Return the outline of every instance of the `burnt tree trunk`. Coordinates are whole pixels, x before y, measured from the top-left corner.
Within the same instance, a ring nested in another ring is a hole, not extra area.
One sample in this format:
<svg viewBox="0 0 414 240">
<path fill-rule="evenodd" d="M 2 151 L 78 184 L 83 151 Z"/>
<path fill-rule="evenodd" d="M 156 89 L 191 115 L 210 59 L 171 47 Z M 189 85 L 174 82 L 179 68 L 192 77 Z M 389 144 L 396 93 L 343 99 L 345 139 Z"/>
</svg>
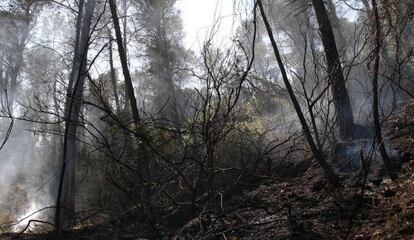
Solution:
<svg viewBox="0 0 414 240">
<path fill-rule="evenodd" d="M 150 178 L 150 171 L 149 154 L 143 142 L 149 143 L 149 140 L 145 134 L 142 130 L 139 125 L 142 123 L 140 118 L 136 100 L 133 86 L 128 64 L 125 48 L 123 41 L 120 27 L 119 20 L 117 13 L 117 8 L 115 0 L 109 0 L 110 8 L 113 22 L 115 30 L 118 49 L 124 77 L 127 94 L 126 99 L 129 99 L 132 115 L 135 124 L 137 128 L 136 135 L 139 139 L 144 141 L 139 143 L 139 147 L 142 151 L 142 154 L 137 162 L 142 170 L 140 177 L 143 184 L 140 195 L 144 211 L 149 219 L 153 216 L 152 212 L 151 193 L 151 187 L 148 183 Z"/>
<path fill-rule="evenodd" d="M 79 123 L 79 117 L 82 103 L 82 99 L 84 87 L 84 83 L 87 73 L 87 56 L 89 44 L 89 36 L 93 13 L 95 5 L 95 0 L 88 0 L 86 5 L 81 1 L 78 18 L 77 30 L 79 39 L 74 42 L 80 45 L 75 46 L 75 53 L 70 81 L 74 84 L 72 94 L 66 98 L 65 111 L 66 122 L 63 149 L 63 163 L 61 171 L 56 207 L 55 218 L 55 226 L 56 230 L 67 229 L 71 227 L 74 219 L 75 203 L 75 181 L 77 154 L 77 131 Z"/>
<path fill-rule="evenodd" d="M 258 0 L 257 3 L 259 7 L 263 21 L 265 25 L 268 35 L 270 41 L 282 75 L 283 79 L 285 85 L 289 95 L 302 127 L 303 132 L 312 152 L 313 155 L 324 172 L 325 176 L 329 183 L 335 186 L 340 186 L 339 178 L 330 165 L 326 160 L 322 151 L 322 149 L 319 149 L 314 140 L 309 127 L 299 103 L 296 97 L 287 75 L 280 53 L 269 22 L 263 7 L 262 1 Z"/>
<path fill-rule="evenodd" d="M 123 41 L 127 41 L 125 39 L 123 40 L 118 16 L 117 11 L 115 0 L 109 0 L 110 7 L 111 13 L 116 35 L 116 39 L 123 73 L 124 77 L 125 85 L 127 93 L 127 97 L 129 100 L 130 105 L 133 119 L 136 124 L 140 123 L 140 118 L 136 100 L 134 90 L 130 73 L 128 65 L 126 53 L 125 48 Z"/>
<path fill-rule="evenodd" d="M 76 30 L 75 37 L 74 50 L 74 54 L 72 68 L 70 73 L 68 85 L 66 91 L 66 99 L 70 99 L 73 92 L 73 85 L 76 80 L 74 75 L 77 72 L 76 69 L 80 65 L 74 64 L 79 61 L 80 53 L 80 45 L 79 47 L 81 33 L 82 23 L 82 16 L 81 12 L 84 7 L 85 0 L 80 0 L 78 5 L 79 11 L 76 22 Z M 69 119 L 68 112 L 69 114 L 69 107 L 71 103 L 71 101 L 67 101 L 66 100 L 64 109 L 65 119 Z"/>
<path fill-rule="evenodd" d="M 347 139 L 353 137 L 354 126 L 352 109 L 350 99 L 346 85 L 336 43 L 335 38 L 329 17 L 326 10 L 323 0 L 312 0 L 313 5 L 319 26 L 322 42 L 324 48 L 328 70 L 329 76 L 329 83 L 331 86 L 333 97 L 333 101 L 336 111 L 337 122 L 341 137 Z"/>
<path fill-rule="evenodd" d="M 392 164 L 387 152 L 382 135 L 381 127 L 381 123 L 379 115 L 379 99 L 378 80 L 380 61 L 381 39 L 381 29 L 377 5 L 376 0 L 371 0 L 372 6 L 373 21 L 374 31 L 374 42 L 375 46 L 373 54 L 374 54 L 374 62 L 372 72 L 373 76 L 372 77 L 373 101 L 373 108 L 372 108 L 374 131 L 376 141 L 378 145 L 381 156 L 386 170 L 389 176 L 393 179 L 396 177 L 393 172 Z"/>
<path fill-rule="evenodd" d="M 125 55 L 126 56 L 128 56 L 127 36 L 127 13 L 128 11 L 127 0 L 124 0 L 123 3 L 123 9 L 122 7 L 123 15 L 124 15 L 122 18 L 123 26 L 123 44 Z M 125 96 L 124 109 L 125 119 L 129 119 L 130 115 L 130 107 L 129 102 L 130 102 L 128 94 L 128 90 L 129 89 L 125 88 Z M 127 66 L 129 66 L 129 63 L 127 58 Z"/>
</svg>

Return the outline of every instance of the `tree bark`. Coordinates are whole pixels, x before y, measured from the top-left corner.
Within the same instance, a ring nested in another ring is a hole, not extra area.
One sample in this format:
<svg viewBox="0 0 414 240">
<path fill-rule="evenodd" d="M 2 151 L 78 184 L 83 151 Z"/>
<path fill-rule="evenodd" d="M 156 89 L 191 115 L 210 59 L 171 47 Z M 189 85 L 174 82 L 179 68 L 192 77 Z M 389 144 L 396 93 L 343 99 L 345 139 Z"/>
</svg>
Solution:
<svg viewBox="0 0 414 240">
<path fill-rule="evenodd" d="M 380 118 L 379 115 L 379 101 L 378 80 L 380 61 L 381 39 L 381 29 L 377 5 L 376 0 L 371 0 L 372 5 L 372 9 L 374 30 L 374 41 L 375 47 L 374 52 L 374 61 L 372 82 L 373 94 L 373 109 L 372 107 L 373 115 L 373 121 L 375 137 L 377 143 L 379 147 L 379 151 L 381 155 L 385 168 L 388 174 L 393 180 L 397 177 L 393 172 L 392 164 L 387 152 L 382 135 Z"/>
<path fill-rule="evenodd" d="M 319 25 L 322 42 L 324 48 L 328 70 L 329 76 L 329 82 L 331 86 L 333 97 L 333 101 L 336 111 L 337 122 L 341 138 L 348 139 L 353 137 L 354 126 L 352 109 L 350 100 L 344 77 L 335 39 L 330 20 L 325 7 L 323 0 L 312 0 L 313 5 L 316 15 L 317 20 Z"/>
<path fill-rule="evenodd" d="M 127 58 L 123 43 L 117 11 L 115 0 L 109 0 L 110 7 L 112 15 L 113 22 L 115 30 L 119 54 L 123 71 L 127 94 L 126 98 L 129 99 L 132 115 L 135 125 L 137 126 L 142 123 L 139 114 L 132 81 L 129 70 Z M 150 178 L 150 170 L 149 155 L 147 151 L 146 147 L 143 142 L 139 142 L 139 146 L 142 151 L 142 155 L 140 156 L 140 160 L 137 162 L 143 173 L 141 177 L 144 183 L 141 192 L 140 197 L 142 202 L 143 208 L 148 218 L 152 218 L 153 214 L 151 213 L 152 209 L 151 196 L 151 186 L 147 184 Z M 137 137 L 146 142 L 149 141 L 146 135 L 139 129 L 136 131 Z"/>
<path fill-rule="evenodd" d="M 125 56 L 128 56 L 127 36 L 127 13 L 128 9 L 127 8 L 127 0 L 123 0 L 123 9 L 122 7 L 123 15 L 124 15 L 122 19 L 123 25 L 123 43 L 125 54 Z M 126 87 L 125 90 L 125 100 L 124 107 L 125 119 L 128 119 L 129 117 L 129 105 L 130 99 L 129 101 L 128 91 Z M 127 65 L 129 68 L 129 62 L 127 57 Z"/>
<path fill-rule="evenodd" d="M 75 183 L 77 152 L 77 132 L 80 112 L 84 87 L 84 83 L 87 73 L 87 56 L 89 45 L 89 38 L 90 30 L 95 4 L 95 0 L 88 0 L 84 9 L 83 7 L 84 3 L 80 4 L 78 19 L 81 18 L 81 24 L 78 25 L 79 29 L 79 41 L 76 41 L 79 45 L 75 54 L 71 76 L 74 84 L 72 93 L 66 100 L 68 108 L 65 114 L 66 118 L 66 123 L 63 150 L 63 163 L 61 171 L 55 214 L 55 226 L 56 230 L 67 229 L 71 227 L 74 219 L 75 203 Z"/>
<path fill-rule="evenodd" d="M 117 13 L 117 9 L 116 5 L 115 0 L 109 0 L 110 8 L 116 35 L 117 44 L 124 77 L 126 90 L 127 92 L 127 96 L 129 100 L 133 119 L 136 124 L 141 122 L 138 109 L 136 100 L 133 86 L 128 65 L 127 58 L 123 43 L 122 35 L 120 27 L 119 20 Z"/>
<path fill-rule="evenodd" d="M 75 40 L 74 47 L 74 51 L 73 62 L 68 84 L 66 91 L 66 99 L 70 99 L 72 97 L 73 89 L 73 85 L 75 80 L 76 67 L 80 67 L 74 63 L 81 61 L 78 58 L 82 56 L 79 54 L 80 50 L 80 46 L 79 45 L 81 36 L 82 20 L 82 13 L 84 6 L 85 0 L 80 0 L 78 8 L 79 8 L 79 12 L 77 17 L 76 26 Z M 71 103 L 72 102 L 66 100 L 65 103 L 64 112 L 65 116 L 64 114 L 65 119 L 69 119 L 69 115 L 66 114 L 69 113 L 69 107 Z"/>
<path fill-rule="evenodd" d="M 282 75 L 283 80 L 291 100 L 300 122 L 306 139 L 310 147 L 312 153 L 314 157 L 324 172 L 325 176 L 329 183 L 335 186 L 340 186 L 339 178 L 334 171 L 331 166 L 327 163 L 322 150 L 317 147 L 314 140 L 307 122 L 301 108 L 299 103 L 295 95 L 292 87 L 289 80 L 275 39 L 271 27 L 264 10 L 263 5 L 261 0 L 256 0 L 259 7 L 263 21 L 265 25 L 268 35 L 270 41 Z"/>
</svg>

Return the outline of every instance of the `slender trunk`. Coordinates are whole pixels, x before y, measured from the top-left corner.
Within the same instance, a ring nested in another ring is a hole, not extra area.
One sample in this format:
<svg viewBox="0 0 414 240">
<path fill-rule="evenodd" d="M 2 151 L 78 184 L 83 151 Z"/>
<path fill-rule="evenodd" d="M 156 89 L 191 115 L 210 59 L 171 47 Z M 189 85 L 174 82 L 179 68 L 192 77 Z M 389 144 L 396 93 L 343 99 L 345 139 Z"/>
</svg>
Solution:
<svg viewBox="0 0 414 240">
<path fill-rule="evenodd" d="M 302 127 L 303 132 L 312 152 L 314 157 L 322 168 L 329 183 L 335 186 L 339 186 L 339 179 L 338 177 L 332 168 L 326 161 L 321 149 L 318 149 L 317 145 L 316 145 L 299 103 L 295 95 L 291 85 L 288 78 L 284 65 L 279 52 L 271 27 L 264 10 L 263 5 L 261 0 L 256 0 L 259 7 L 262 17 L 264 23 L 276 58 L 282 75 L 283 80 L 287 90 L 296 112 Z"/>
<path fill-rule="evenodd" d="M 123 41 L 125 53 L 126 57 L 128 55 L 127 42 L 127 14 L 128 10 L 127 5 L 127 0 L 124 0 L 123 13 L 123 35 L 124 43 Z M 128 58 L 127 61 L 128 63 Z M 129 62 L 128 65 L 129 67 Z"/>
<path fill-rule="evenodd" d="M 109 46 L 109 54 L 110 72 L 111 82 L 113 90 L 113 94 L 114 94 L 116 110 L 119 111 L 121 110 L 120 105 L 117 87 L 117 83 L 116 74 L 113 61 L 113 51 L 112 42 L 113 40 L 111 32 L 109 28 L 108 27 Z"/>
<path fill-rule="evenodd" d="M 95 5 L 95 0 L 88 0 L 84 10 L 82 7 L 79 11 L 82 23 L 77 26 L 81 28 L 80 35 L 78 50 L 79 50 L 73 64 L 73 71 L 70 76 L 73 77 L 72 81 L 74 84 L 73 89 L 73 93 L 67 97 L 66 102 L 69 102 L 66 115 L 66 122 L 63 149 L 63 163 L 61 171 L 55 214 L 55 227 L 58 232 L 62 228 L 66 229 L 71 227 L 74 219 L 75 203 L 75 183 L 77 148 L 77 142 L 76 138 L 80 111 L 82 103 L 82 98 L 84 87 L 84 82 L 86 75 L 87 56 L 89 44 L 89 36 L 93 13 Z"/>
<path fill-rule="evenodd" d="M 73 63 L 66 92 L 66 99 L 70 99 L 72 96 L 73 90 L 73 86 L 75 79 L 76 68 L 78 67 L 75 63 L 79 61 L 80 53 L 79 55 L 80 50 L 80 46 L 79 45 L 80 41 L 80 37 L 82 25 L 82 13 L 84 6 L 85 0 L 80 0 L 79 3 L 79 12 L 77 17 L 76 28 L 75 38 Z M 70 118 L 67 114 L 68 112 L 69 114 L 69 107 L 71 103 L 71 101 L 66 101 L 65 104 L 64 110 L 64 114 L 65 120 Z"/>
<path fill-rule="evenodd" d="M 113 22 L 115 30 L 119 54 L 123 72 L 127 94 L 129 101 L 134 122 L 137 124 L 141 122 L 140 118 L 136 100 L 134 90 L 130 73 L 128 65 L 126 53 L 124 48 L 122 36 L 117 11 L 115 0 L 109 0 L 110 7 L 112 15 Z"/>
<path fill-rule="evenodd" d="M 138 125 L 142 122 L 141 121 L 139 114 L 132 81 L 129 70 L 128 65 L 127 58 L 123 43 L 117 11 L 115 0 L 109 0 L 110 7 L 112 15 L 113 22 L 115 30 L 119 54 L 120 58 L 127 92 L 127 97 L 129 100 L 133 119 L 135 124 Z M 140 164 L 140 168 L 142 168 L 144 185 L 141 190 L 141 198 L 143 202 L 143 210 L 145 210 L 147 214 L 147 217 L 152 218 L 153 214 L 152 215 L 151 193 L 151 186 L 146 181 L 148 181 L 150 177 L 150 172 L 149 155 L 145 146 L 142 142 L 139 145 L 142 152 L 141 159 L 137 162 Z M 147 140 L 147 138 L 139 129 L 137 132 L 139 138 Z"/>
<path fill-rule="evenodd" d="M 372 81 L 373 93 L 373 121 L 375 137 L 377 144 L 378 144 L 380 153 L 386 170 L 390 177 L 393 179 L 396 177 L 393 172 L 392 164 L 388 155 L 384 142 L 382 135 L 380 118 L 379 115 L 379 101 L 378 80 L 380 60 L 381 40 L 381 29 L 378 11 L 376 0 L 371 0 L 372 5 L 373 19 L 373 23 L 375 30 L 374 40 L 375 44 L 374 54 L 375 60 L 374 58 L 373 75 Z"/>
<path fill-rule="evenodd" d="M 123 43 L 125 54 L 125 56 L 128 56 L 127 36 L 127 0 L 124 0 L 123 13 L 124 14 L 123 21 Z M 124 110 L 126 115 L 126 119 L 128 119 L 129 106 L 129 102 L 130 102 L 128 94 L 128 91 L 125 87 L 125 97 Z M 127 57 L 127 64 L 129 68 L 129 62 Z"/>
<path fill-rule="evenodd" d="M 353 137 L 354 126 L 352 109 L 350 100 L 344 77 L 342 68 L 332 27 L 323 0 L 312 0 L 313 5 L 320 30 L 321 38 L 325 53 L 329 76 L 329 82 L 331 86 L 333 97 L 333 102 L 335 106 L 337 121 L 341 137 L 347 139 Z"/>
</svg>

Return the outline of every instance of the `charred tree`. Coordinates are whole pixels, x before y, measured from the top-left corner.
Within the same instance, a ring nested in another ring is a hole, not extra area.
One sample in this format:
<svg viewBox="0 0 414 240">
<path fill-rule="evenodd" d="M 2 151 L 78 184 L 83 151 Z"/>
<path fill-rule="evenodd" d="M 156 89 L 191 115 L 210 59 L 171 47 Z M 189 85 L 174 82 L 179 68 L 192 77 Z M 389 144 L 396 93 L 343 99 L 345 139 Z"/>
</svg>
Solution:
<svg viewBox="0 0 414 240">
<path fill-rule="evenodd" d="M 352 109 L 349 95 L 344 77 L 340 59 L 331 23 L 323 1 L 324 0 L 312 0 L 313 5 L 319 26 L 322 42 L 324 48 L 328 70 L 329 78 L 329 83 L 331 86 L 333 97 L 333 101 L 336 111 L 337 122 L 340 134 L 342 138 L 348 139 L 353 137 L 354 126 Z"/>
<path fill-rule="evenodd" d="M 330 165 L 326 160 L 322 151 L 317 145 L 314 140 L 310 129 L 293 89 L 288 78 L 277 44 L 272 29 L 265 13 L 262 1 L 258 0 L 257 3 L 259 7 L 263 21 L 265 25 L 268 35 L 270 41 L 279 67 L 282 75 L 283 81 L 287 90 L 302 127 L 303 132 L 313 155 L 324 172 L 325 176 L 329 183 L 335 186 L 340 186 L 339 178 Z"/>
<path fill-rule="evenodd" d="M 119 20 L 117 13 L 117 8 L 115 0 L 109 0 L 109 3 L 116 35 L 117 44 L 124 77 L 127 94 L 126 99 L 129 99 L 132 115 L 134 123 L 137 128 L 135 132 L 136 137 L 140 140 L 139 149 L 142 153 L 139 158 L 137 162 L 138 165 L 141 170 L 139 176 L 140 180 L 142 184 L 140 195 L 142 206 L 143 211 L 150 220 L 153 216 L 152 212 L 151 193 L 151 187 L 148 183 L 150 178 L 150 172 L 149 153 L 144 142 L 147 143 L 150 141 L 146 135 L 142 130 L 141 125 L 142 121 L 139 115 L 136 99 L 133 86 L 131 77 L 128 65 L 128 61 L 125 49 L 125 45 L 123 43 Z"/>
<path fill-rule="evenodd" d="M 75 75 L 77 71 L 75 68 L 80 67 L 73 63 L 79 61 L 80 54 L 80 45 L 82 25 L 82 16 L 81 12 L 84 7 L 85 1 L 86 0 L 80 0 L 78 6 L 80 12 L 77 17 L 76 24 L 75 40 L 74 47 L 74 54 L 72 68 L 70 73 L 68 85 L 66 91 L 66 99 L 70 99 L 73 92 L 73 87 L 74 83 L 76 80 Z M 71 101 L 66 101 L 65 104 L 64 112 L 65 116 L 65 119 L 69 119 L 69 115 L 66 115 L 70 112 L 69 108 L 71 103 Z"/>
<path fill-rule="evenodd" d="M 373 54 L 374 60 L 372 72 L 373 107 L 372 108 L 374 131 L 375 138 L 378 145 L 381 156 L 386 170 L 388 174 L 393 180 L 397 176 L 393 173 L 393 169 L 391 161 L 386 149 L 381 129 L 381 123 L 379 113 L 379 100 L 378 79 L 380 63 L 381 37 L 381 29 L 378 11 L 378 8 L 376 0 L 371 0 L 372 6 L 372 14 L 374 30 L 374 46 L 375 46 Z"/>
<path fill-rule="evenodd" d="M 71 227 L 74 219 L 75 203 L 75 179 L 77 155 L 77 132 L 84 88 L 84 83 L 87 73 L 87 56 L 89 45 L 89 37 L 92 19 L 95 6 L 95 0 L 87 0 L 86 5 L 81 1 L 78 15 L 77 34 L 78 39 L 76 39 L 75 53 L 72 71 L 70 75 L 70 81 L 74 83 L 71 96 L 67 96 L 66 100 L 65 127 L 65 131 L 63 149 L 63 161 L 59 184 L 55 215 L 55 226 L 56 230 L 66 229 Z"/>
<path fill-rule="evenodd" d="M 123 43 L 126 39 L 123 40 L 118 16 L 117 12 L 117 8 L 115 0 L 109 0 L 110 7 L 111 13 L 116 35 L 116 39 L 121 63 L 123 72 L 126 90 L 130 105 L 133 119 L 136 124 L 141 122 L 138 109 L 131 77 L 128 65 L 126 52 L 125 47 Z"/>
</svg>

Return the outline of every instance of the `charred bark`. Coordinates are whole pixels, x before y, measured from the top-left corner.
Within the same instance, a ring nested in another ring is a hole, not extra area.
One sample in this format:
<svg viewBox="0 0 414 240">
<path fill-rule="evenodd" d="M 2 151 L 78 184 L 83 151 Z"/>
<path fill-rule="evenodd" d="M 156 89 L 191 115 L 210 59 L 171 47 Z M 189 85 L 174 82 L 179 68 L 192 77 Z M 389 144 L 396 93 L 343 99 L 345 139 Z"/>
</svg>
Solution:
<svg viewBox="0 0 414 240">
<path fill-rule="evenodd" d="M 287 90 L 302 127 L 303 132 L 313 155 L 324 172 L 325 176 L 329 183 L 335 186 L 340 186 L 339 178 L 332 168 L 326 160 L 322 151 L 323 150 L 318 148 L 314 140 L 309 127 L 299 103 L 296 97 L 287 75 L 276 41 L 274 37 L 272 29 L 268 20 L 261 0 L 258 0 L 257 3 L 259 7 L 263 21 L 265 25 L 268 35 L 270 41 L 279 67 L 282 75 L 283 81 Z"/>
<path fill-rule="evenodd" d="M 352 109 L 349 94 L 346 85 L 336 43 L 331 23 L 324 4 L 322 0 L 312 0 L 313 5 L 316 15 L 317 20 L 319 25 L 322 42 L 324 48 L 328 70 L 329 76 L 329 83 L 331 86 L 333 97 L 333 101 L 336 111 L 337 122 L 340 134 L 342 138 L 348 139 L 353 137 L 354 126 Z"/>
<path fill-rule="evenodd" d="M 138 138 L 143 141 L 139 143 L 139 147 L 142 152 L 142 154 L 137 162 L 137 163 L 142 170 L 139 177 L 141 178 L 142 184 L 140 196 L 142 204 L 143 210 L 148 218 L 148 219 L 152 219 L 153 215 L 152 213 L 151 192 L 151 187 L 149 183 L 150 175 L 150 171 L 149 154 L 145 145 L 144 142 L 146 143 L 150 142 L 148 138 L 139 126 L 142 122 L 139 113 L 135 96 L 134 90 L 130 73 L 128 65 L 128 61 L 125 49 L 125 45 L 123 43 L 119 20 L 117 13 L 117 8 L 115 0 L 109 0 L 110 7 L 114 26 L 115 30 L 118 49 L 124 77 L 127 92 L 126 99 L 129 99 L 133 120 L 137 128 L 135 133 Z"/>
<path fill-rule="evenodd" d="M 89 38 L 90 30 L 95 4 L 95 0 L 88 0 L 85 7 L 83 2 L 79 11 L 78 19 L 81 23 L 77 25 L 80 38 L 75 42 L 79 44 L 75 54 L 71 76 L 74 84 L 72 94 L 67 96 L 66 103 L 67 108 L 65 113 L 66 121 L 63 149 L 63 162 L 61 172 L 56 205 L 55 220 L 55 226 L 56 230 L 66 229 L 71 227 L 74 219 L 75 203 L 75 183 L 77 152 L 77 131 L 79 123 L 79 117 L 82 103 L 82 99 L 84 87 L 84 82 L 87 72 L 87 56 L 89 44 Z"/>
<path fill-rule="evenodd" d="M 117 11 L 115 0 L 109 0 L 110 7 L 111 13 L 116 35 L 116 39 L 118 47 L 119 54 L 122 67 L 127 95 L 130 105 L 133 119 L 136 124 L 140 123 L 141 121 L 139 114 L 133 86 L 131 77 L 128 65 L 126 53 L 123 42 L 127 40 L 125 39 L 123 40 L 118 16 Z"/>
<path fill-rule="evenodd" d="M 76 31 L 75 35 L 74 52 L 73 62 L 68 84 L 66 91 L 66 99 L 70 99 L 72 95 L 73 91 L 73 86 L 75 79 L 76 68 L 79 67 L 75 63 L 81 61 L 79 60 L 80 54 L 80 47 L 79 45 L 81 36 L 82 20 L 82 10 L 84 7 L 85 0 L 80 0 L 78 5 L 79 11 L 76 22 Z M 66 114 L 69 113 L 69 109 L 71 102 L 72 101 L 66 101 L 65 104 L 64 112 L 65 116 L 64 115 L 65 119 L 69 119 L 69 115 Z"/>
<path fill-rule="evenodd" d="M 372 9 L 374 30 L 374 42 L 375 46 L 373 54 L 374 54 L 373 74 L 372 78 L 373 100 L 373 108 L 372 108 L 374 131 L 376 141 L 378 145 L 380 154 L 382 158 L 385 168 L 388 174 L 393 180 L 397 176 L 393 173 L 393 169 L 391 161 L 386 149 L 383 137 L 382 135 L 381 124 L 379 113 L 379 100 L 378 79 L 380 63 L 381 37 L 381 29 L 377 5 L 376 0 L 371 0 L 372 5 Z"/>
</svg>

